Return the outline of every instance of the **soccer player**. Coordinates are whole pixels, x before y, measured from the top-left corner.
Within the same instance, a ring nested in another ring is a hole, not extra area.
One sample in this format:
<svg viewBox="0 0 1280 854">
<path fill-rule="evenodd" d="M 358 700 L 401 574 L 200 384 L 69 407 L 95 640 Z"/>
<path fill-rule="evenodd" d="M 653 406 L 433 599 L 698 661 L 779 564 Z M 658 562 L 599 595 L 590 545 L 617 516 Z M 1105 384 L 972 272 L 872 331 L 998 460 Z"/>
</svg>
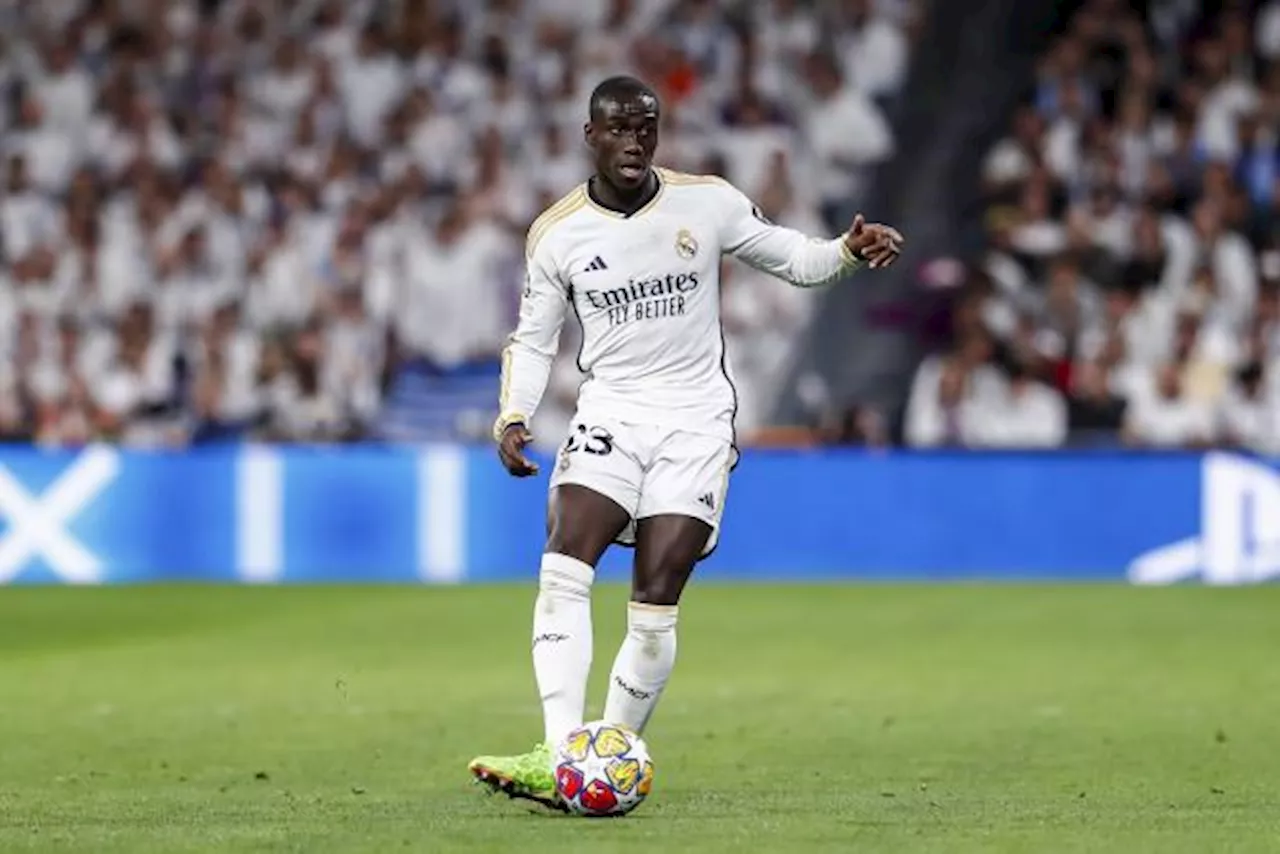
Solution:
<svg viewBox="0 0 1280 854">
<path fill-rule="evenodd" d="M 529 228 L 526 247 L 527 274 L 517 327 L 504 354 L 499 418 L 493 427 L 501 462 L 514 477 L 529 477 L 539 469 L 524 453 L 532 437 L 527 426 L 543 395 L 566 313 L 574 311 L 583 329 L 579 366 L 585 375 L 575 418 L 551 473 L 547 541 L 542 557 L 532 631 L 532 658 L 544 714 L 544 740 L 531 752 L 517 756 L 476 758 L 469 767 L 475 778 L 494 790 L 557 808 L 552 763 L 554 746 L 584 721 L 586 687 L 593 649 L 590 597 L 596 564 L 612 542 L 635 545 L 633 579 L 625 637 L 612 667 L 603 718 L 642 733 L 663 691 L 675 661 L 678 602 L 695 565 L 715 547 L 730 471 L 738 461 L 734 440 L 735 390 L 727 372 L 719 303 L 719 271 L 723 252 L 800 287 L 832 283 L 862 266 L 885 267 L 897 260 L 904 239 L 896 230 L 856 218 L 848 232 L 834 240 L 819 240 L 769 222 L 743 194 L 719 178 L 677 173 L 652 166 L 659 131 L 659 100 L 648 86 L 629 76 L 602 81 L 591 96 L 585 138 L 594 155 L 595 175 L 545 211 Z"/>
</svg>

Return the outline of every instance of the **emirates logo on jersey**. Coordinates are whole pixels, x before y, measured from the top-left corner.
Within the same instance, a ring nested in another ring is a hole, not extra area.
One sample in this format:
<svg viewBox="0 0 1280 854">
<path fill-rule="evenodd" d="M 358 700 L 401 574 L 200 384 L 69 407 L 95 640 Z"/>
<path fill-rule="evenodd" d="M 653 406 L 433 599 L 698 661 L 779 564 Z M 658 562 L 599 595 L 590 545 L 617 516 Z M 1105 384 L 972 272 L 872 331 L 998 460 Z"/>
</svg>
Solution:
<svg viewBox="0 0 1280 854">
<path fill-rule="evenodd" d="M 671 274 L 638 279 L 629 279 L 624 286 L 601 289 L 587 289 L 581 292 L 589 304 L 593 309 L 608 309 L 626 305 L 633 302 L 689 293 L 697 289 L 699 282 L 698 272 L 692 271 L 687 273 Z"/>
<path fill-rule="evenodd" d="M 587 306 L 606 313 L 611 327 L 637 321 L 645 321 L 684 316 L 686 311 L 686 295 L 696 290 L 700 284 L 697 270 L 685 273 L 669 274 L 641 279 L 629 279 L 625 286 L 607 289 L 587 289 L 581 292 Z"/>
<path fill-rule="evenodd" d="M 682 229 L 677 232 L 675 243 L 676 252 L 682 258 L 686 260 L 692 260 L 697 254 L 699 247 L 698 243 L 692 234 L 688 229 Z"/>
</svg>

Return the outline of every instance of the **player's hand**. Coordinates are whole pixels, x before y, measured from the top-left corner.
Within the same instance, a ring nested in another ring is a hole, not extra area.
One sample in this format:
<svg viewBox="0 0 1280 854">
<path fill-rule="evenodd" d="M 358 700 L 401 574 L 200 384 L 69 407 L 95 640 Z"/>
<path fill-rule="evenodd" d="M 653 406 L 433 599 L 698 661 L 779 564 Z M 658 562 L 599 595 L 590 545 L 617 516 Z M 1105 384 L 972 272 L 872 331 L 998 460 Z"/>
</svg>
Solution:
<svg viewBox="0 0 1280 854">
<path fill-rule="evenodd" d="M 533 437 L 524 424 L 514 423 L 505 428 L 498 446 L 498 453 L 501 461 L 509 473 L 516 477 L 528 477 L 538 473 L 539 467 L 525 455 L 524 450 L 530 443 Z"/>
<path fill-rule="evenodd" d="M 894 263 L 900 255 L 905 241 L 900 232 L 890 226 L 874 223 L 867 223 L 863 215 L 858 213 L 844 238 L 846 245 L 855 256 L 867 261 L 872 269 L 887 267 Z"/>
</svg>

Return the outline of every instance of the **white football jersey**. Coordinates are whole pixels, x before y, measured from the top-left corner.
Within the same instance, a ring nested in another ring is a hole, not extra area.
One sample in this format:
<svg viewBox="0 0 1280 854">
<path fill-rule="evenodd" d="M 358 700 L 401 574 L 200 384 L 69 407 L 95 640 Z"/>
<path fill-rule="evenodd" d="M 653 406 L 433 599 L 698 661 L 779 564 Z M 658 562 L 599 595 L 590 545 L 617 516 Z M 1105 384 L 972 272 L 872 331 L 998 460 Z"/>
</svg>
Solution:
<svg viewBox="0 0 1280 854">
<path fill-rule="evenodd" d="M 592 199 L 584 183 L 546 210 L 530 227 L 526 245 L 527 272 L 518 325 L 504 354 L 500 417 L 494 429 L 497 438 L 509 423 L 529 422 L 544 392 L 566 314 L 575 312 L 583 329 L 578 365 L 586 377 L 579 394 L 578 418 L 588 420 L 593 416 L 629 423 L 658 425 L 732 440 L 736 394 L 729 376 L 720 321 L 720 264 L 725 253 L 798 286 L 815 286 L 839 279 L 860 265 L 841 239 L 822 240 L 770 223 L 744 194 L 719 178 L 656 170 L 661 185 L 653 201 L 629 217 L 602 207 Z"/>
</svg>

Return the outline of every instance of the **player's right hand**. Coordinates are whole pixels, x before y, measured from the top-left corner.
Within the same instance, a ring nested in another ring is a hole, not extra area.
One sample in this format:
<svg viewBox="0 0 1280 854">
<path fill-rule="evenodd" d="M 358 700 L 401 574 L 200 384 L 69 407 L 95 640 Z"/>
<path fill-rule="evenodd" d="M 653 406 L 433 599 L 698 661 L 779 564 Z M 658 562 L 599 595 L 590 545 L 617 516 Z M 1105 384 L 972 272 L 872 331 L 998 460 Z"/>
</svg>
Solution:
<svg viewBox="0 0 1280 854">
<path fill-rule="evenodd" d="M 510 474 L 516 477 L 528 477 L 538 473 L 539 467 L 525 455 L 524 450 L 531 442 L 533 437 L 524 424 L 516 422 L 507 426 L 503 432 L 498 447 L 498 452 L 501 462 Z"/>
</svg>

